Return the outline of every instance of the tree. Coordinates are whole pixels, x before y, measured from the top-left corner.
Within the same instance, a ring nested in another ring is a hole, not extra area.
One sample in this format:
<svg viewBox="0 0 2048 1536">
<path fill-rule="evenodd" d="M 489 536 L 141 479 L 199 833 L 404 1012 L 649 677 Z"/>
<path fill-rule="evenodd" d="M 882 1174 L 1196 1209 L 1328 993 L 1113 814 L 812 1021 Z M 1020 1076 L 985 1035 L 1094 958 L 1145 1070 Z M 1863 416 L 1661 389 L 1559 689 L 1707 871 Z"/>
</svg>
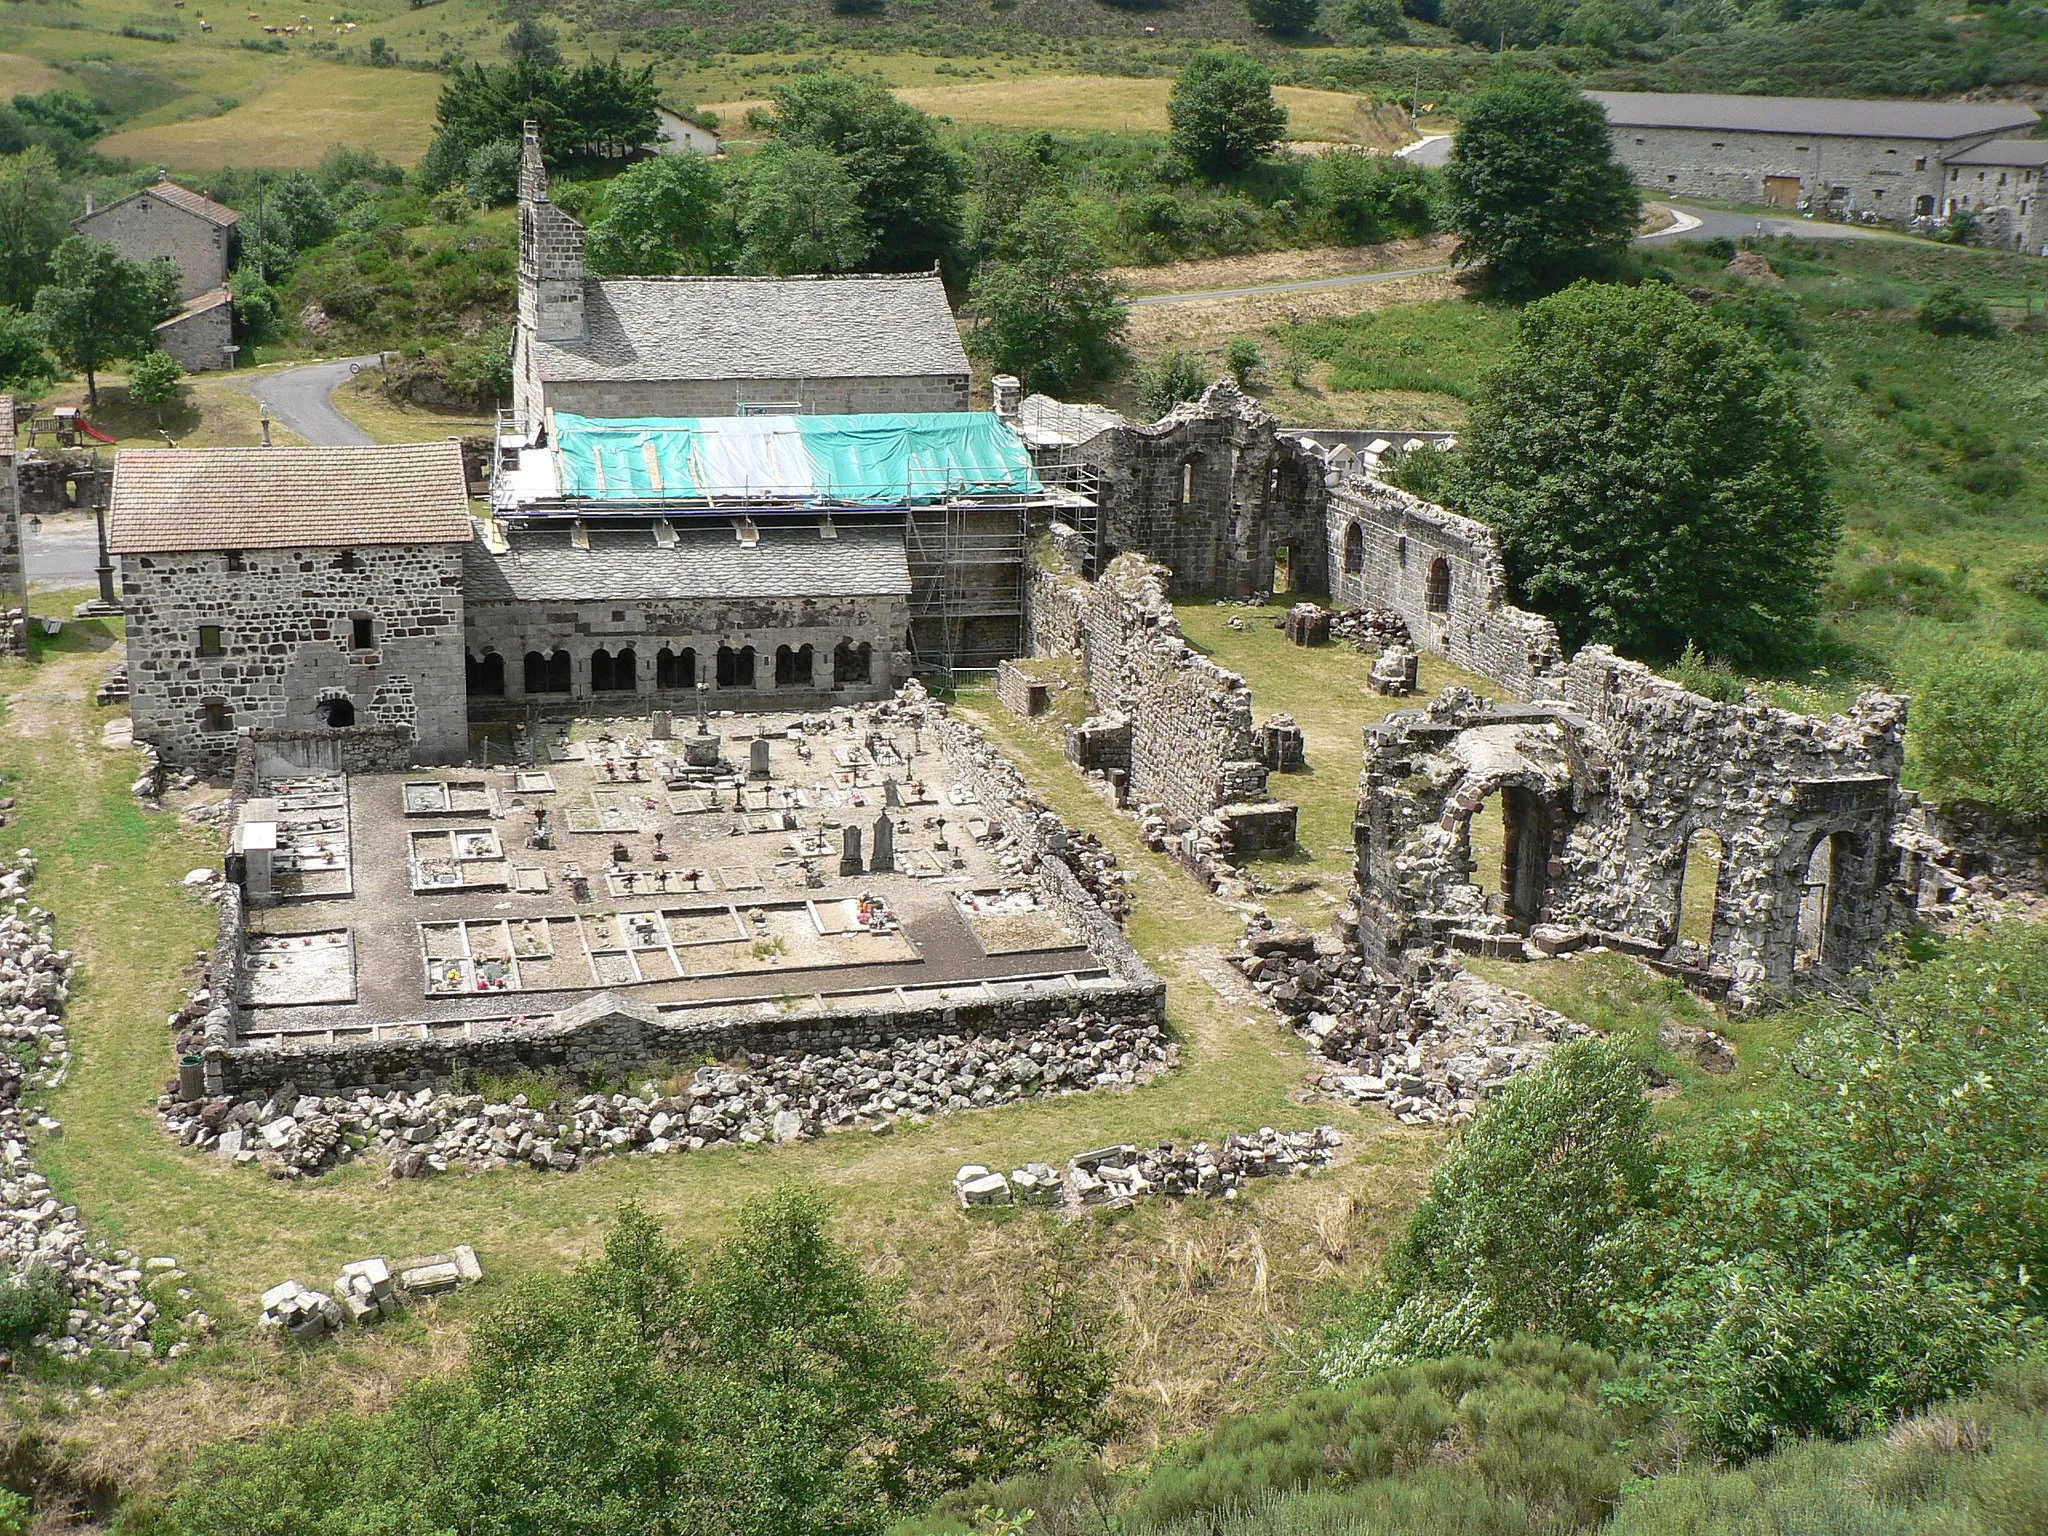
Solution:
<svg viewBox="0 0 2048 1536">
<path fill-rule="evenodd" d="M 1340 30 L 1349 37 L 1391 42 L 1406 42 L 1411 35 L 1398 0 L 1343 0 L 1338 12 Z"/>
<path fill-rule="evenodd" d="M 22 308 L 33 302 L 35 292 L 48 277 L 50 256 L 65 235 L 58 164 L 47 149 L 33 144 L 18 154 L 0 157 L 0 303 Z"/>
<path fill-rule="evenodd" d="M 49 345 L 63 363 L 86 374 L 89 407 L 97 408 L 96 372 L 107 363 L 142 353 L 151 347 L 153 327 L 176 308 L 176 268 L 171 269 L 167 295 L 164 271 L 123 258 L 113 247 L 72 235 L 58 246 L 52 259 L 52 280 L 35 294 L 35 311 L 46 331 Z"/>
<path fill-rule="evenodd" d="M 1077 1257 L 1070 1242 L 1062 1238 L 1026 1281 L 1023 1325 L 974 1401 L 982 1458 L 976 1470 L 984 1476 L 1002 1475 L 1023 1466 L 1040 1466 L 1073 1446 L 1100 1447 L 1115 1427 L 1109 1400 L 1117 1379 L 1118 1353 L 1105 1340 L 1107 1320 L 1081 1296 Z"/>
<path fill-rule="evenodd" d="M 482 207 L 505 206 L 516 200 L 523 152 L 521 142 L 513 139 L 500 139 L 479 146 L 471 152 L 466 164 L 463 180 L 463 193 L 470 201 Z"/>
<path fill-rule="evenodd" d="M 1500 534 L 1515 600 L 1553 617 L 1568 648 L 1599 640 L 1652 662 L 1669 661 L 1691 642 L 1710 657 L 1747 665 L 1790 654 L 1810 637 L 1838 530 L 1823 450 L 1795 385 L 1753 337 L 1667 285 L 1627 289 L 1583 282 L 1527 308 L 1503 366 L 1483 389 L 1458 458 L 1459 505 Z"/>
<path fill-rule="evenodd" d="M 451 146 L 436 164 L 449 161 L 458 147 L 466 156 L 497 140 L 522 141 L 524 122 L 537 122 L 544 156 L 551 169 L 594 170 L 614 169 L 627 155 L 653 144 L 659 136 L 658 92 L 650 65 L 636 72 L 614 59 L 608 62 L 592 59 L 570 71 L 521 58 L 506 66 L 455 66 L 436 108 L 439 131 L 451 135 Z"/>
<path fill-rule="evenodd" d="M 1987 304 L 1955 283 L 1941 283 L 1932 288 L 1914 313 L 1920 328 L 1934 335 L 1981 337 L 1996 335 L 1997 325 Z"/>
<path fill-rule="evenodd" d="M 1140 402 L 1153 418 L 1163 417 L 1179 404 L 1200 399 L 1211 380 L 1199 358 L 1181 349 L 1170 349 L 1139 370 L 1137 386 Z"/>
<path fill-rule="evenodd" d="M 277 293 L 250 268 L 239 265 L 231 276 L 229 286 L 232 295 L 234 331 L 238 341 L 245 346 L 261 345 L 277 340 L 283 333 L 283 307 Z"/>
<path fill-rule="evenodd" d="M 1944 650 L 1922 672 L 1913 693 L 1913 728 L 1908 739 L 1925 787 L 1935 797 L 1981 803 L 2013 817 L 2048 817 L 2048 660 L 2036 654 L 1977 647 Z"/>
<path fill-rule="evenodd" d="M 859 271 L 872 245 L 860 205 L 858 187 L 837 158 L 822 149 L 789 146 L 776 141 L 752 158 L 742 192 L 738 225 L 743 244 L 739 263 L 744 271 L 782 274 Z"/>
<path fill-rule="evenodd" d="M 561 69 L 565 62 L 558 46 L 558 35 L 555 29 L 547 26 L 532 16 L 521 16 L 507 34 L 505 47 L 507 59 L 531 64 L 547 69 Z"/>
<path fill-rule="evenodd" d="M 315 179 L 303 170 L 294 170 L 267 191 L 271 215 L 282 225 L 285 240 L 295 255 L 330 239 L 336 230 L 336 217 L 332 204 Z"/>
<path fill-rule="evenodd" d="M 1251 20 L 1264 31 L 1281 36 L 1298 36 L 1309 31 L 1315 25 L 1320 9 L 1320 0 L 1247 0 L 1247 7 Z"/>
<path fill-rule="evenodd" d="M 0 305 L 0 390 L 37 388 L 53 379 L 54 370 L 45 346 L 44 333 L 38 316 L 10 307 Z"/>
<path fill-rule="evenodd" d="M 1174 150 L 1193 166 L 1211 175 L 1241 170 L 1274 148 L 1287 123 L 1287 114 L 1274 97 L 1270 75 L 1259 61 L 1247 54 L 1218 50 L 1199 50 L 1179 73 L 1167 104 Z"/>
<path fill-rule="evenodd" d="M 1027 207 L 1010 231 L 1004 255 L 984 265 L 970 292 L 970 306 L 978 317 L 969 341 L 978 356 L 996 371 L 1016 374 L 1028 389 L 1063 395 L 1116 376 L 1128 361 L 1122 340 L 1129 313 L 1097 243 L 1066 203 L 1046 198 Z"/>
<path fill-rule="evenodd" d="M 916 271 L 954 260 L 958 250 L 965 171 L 961 157 L 942 140 L 936 122 L 877 82 L 823 74 L 808 76 L 774 91 L 774 135 L 791 147 L 823 150 L 833 155 L 854 184 L 870 244 L 867 265 L 878 271 Z"/>
<path fill-rule="evenodd" d="M 1638 212 L 1637 192 L 1628 170 L 1614 161 L 1604 110 L 1561 76 L 1516 73 L 1477 92 L 1467 107 L 1450 156 L 1447 178 L 1450 228 L 1460 236 L 1458 263 L 1485 265 L 1494 284 L 1504 293 L 1520 295 L 1541 291 L 1619 254 L 1633 235 Z"/>
<path fill-rule="evenodd" d="M 695 155 L 671 155 L 646 160 L 619 175 L 609 186 L 603 212 L 590 226 L 585 250 L 590 271 L 601 274 L 702 274 L 726 269 L 732 243 L 731 220 L 722 172 L 710 159 Z"/>
<path fill-rule="evenodd" d="M 1353 244 L 1369 244 L 1403 235 L 1427 234 L 1433 225 L 1429 172 L 1406 161 L 1334 146 L 1317 154 L 1308 163 L 1311 203 L 1316 221 L 1332 240 Z"/>
<path fill-rule="evenodd" d="M 130 397 L 137 402 L 155 407 L 158 426 L 162 426 L 162 406 L 177 398 L 185 373 L 177 361 L 161 350 L 152 350 L 137 358 L 130 367 L 128 385 Z"/>
</svg>

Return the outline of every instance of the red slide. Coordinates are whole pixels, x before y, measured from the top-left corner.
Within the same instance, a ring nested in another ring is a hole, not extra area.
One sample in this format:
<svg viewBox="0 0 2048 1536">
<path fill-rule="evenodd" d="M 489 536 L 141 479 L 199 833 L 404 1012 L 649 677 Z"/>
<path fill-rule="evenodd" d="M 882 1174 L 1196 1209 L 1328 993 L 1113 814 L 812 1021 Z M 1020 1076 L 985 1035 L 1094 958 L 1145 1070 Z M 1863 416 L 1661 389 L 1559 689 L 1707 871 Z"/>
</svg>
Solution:
<svg viewBox="0 0 2048 1536">
<path fill-rule="evenodd" d="M 78 416 L 76 420 L 77 429 L 100 443 L 112 445 L 119 441 L 114 437 L 104 434 L 95 427 L 83 416 Z"/>
</svg>

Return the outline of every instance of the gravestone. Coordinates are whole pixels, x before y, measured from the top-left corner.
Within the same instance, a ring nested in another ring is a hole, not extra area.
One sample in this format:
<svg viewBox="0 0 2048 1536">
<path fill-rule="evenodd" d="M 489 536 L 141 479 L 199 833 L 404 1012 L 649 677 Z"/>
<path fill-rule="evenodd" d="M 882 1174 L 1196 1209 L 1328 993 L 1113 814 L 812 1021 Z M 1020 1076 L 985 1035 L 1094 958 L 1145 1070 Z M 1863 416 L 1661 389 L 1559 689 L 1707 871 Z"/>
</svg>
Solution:
<svg viewBox="0 0 2048 1536">
<path fill-rule="evenodd" d="M 886 813 L 878 818 L 874 826 L 870 871 L 876 874 L 895 873 L 893 853 L 893 822 Z"/>
<path fill-rule="evenodd" d="M 885 806 L 889 808 L 899 808 L 903 805 L 901 783 L 892 776 L 884 779 L 884 792 Z"/>
<path fill-rule="evenodd" d="M 671 740 L 674 735 L 674 719 L 672 711 L 662 710 L 651 711 L 650 722 L 650 735 L 657 740 Z"/>
<path fill-rule="evenodd" d="M 749 774 L 751 778 L 766 779 L 772 777 L 770 762 L 770 745 L 766 737 L 757 737 L 752 743 L 750 750 L 750 765 Z"/>
<path fill-rule="evenodd" d="M 843 849 L 840 864 L 841 877 L 857 876 L 863 873 L 862 836 L 860 828 L 856 825 L 849 825 L 843 828 Z"/>
</svg>

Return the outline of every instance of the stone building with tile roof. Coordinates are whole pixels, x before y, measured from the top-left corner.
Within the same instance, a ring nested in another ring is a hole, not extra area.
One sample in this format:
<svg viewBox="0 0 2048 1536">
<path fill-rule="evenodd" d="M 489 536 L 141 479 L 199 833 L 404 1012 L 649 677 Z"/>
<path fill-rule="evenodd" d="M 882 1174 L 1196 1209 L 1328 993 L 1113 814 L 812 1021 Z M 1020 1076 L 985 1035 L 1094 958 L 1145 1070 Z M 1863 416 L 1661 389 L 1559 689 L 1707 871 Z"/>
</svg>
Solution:
<svg viewBox="0 0 2048 1536">
<path fill-rule="evenodd" d="M 529 124 L 520 181 L 518 299 L 514 362 L 514 418 L 531 441 L 539 439 L 550 409 L 592 416 L 725 417 L 769 408 L 819 414 L 967 410 L 969 364 L 938 273 L 791 277 L 596 277 L 585 271 L 583 226 L 551 201 L 535 131 Z"/>
<path fill-rule="evenodd" d="M 226 285 L 235 258 L 239 213 L 201 194 L 170 181 L 166 178 L 125 198 L 88 211 L 71 226 L 86 238 L 112 244 L 128 259 L 145 263 L 164 256 L 173 261 L 181 273 L 180 301 L 190 301 Z M 208 366 L 220 366 L 217 356 Z"/>
</svg>

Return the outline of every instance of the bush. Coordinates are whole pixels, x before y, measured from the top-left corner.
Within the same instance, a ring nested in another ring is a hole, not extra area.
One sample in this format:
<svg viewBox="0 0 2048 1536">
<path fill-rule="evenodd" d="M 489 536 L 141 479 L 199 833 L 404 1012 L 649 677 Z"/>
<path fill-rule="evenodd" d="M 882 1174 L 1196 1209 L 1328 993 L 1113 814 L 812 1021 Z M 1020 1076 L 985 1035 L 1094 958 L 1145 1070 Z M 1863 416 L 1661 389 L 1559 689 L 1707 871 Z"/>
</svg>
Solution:
<svg viewBox="0 0 2048 1536">
<path fill-rule="evenodd" d="M 1672 669 L 1674 677 L 1688 690 L 1717 702 L 1733 704 L 1742 702 L 1746 694 L 1746 685 L 1743 678 L 1723 660 L 1710 661 L 1689 641 Z"/>
<path fill-rule="evenodd" d="M 1974 648 L 1953 650 L 1939 656 L 1921 673 L 1914 694 L 1910 744 L 1926 790 L 1936 797 L 1975 801 L 2015 816 L 2034 817 L 2048 814 L 2048 659 L 2038 654 Z"/>
<path fill-rule="evenodd" d="M 1211 381 L 1199 357 L 1179 349 L 1173 349 L 1159 356 L 1140 370 L 1137 381 L 1137 391 L 1143 408 L 1154 418 L 1164 416 L 1178 404 L 1199 399 Z"/>
<path fill-rule="evenodd" d="M 1971 618 L 1979 602 L 1964 570 L 1949 572 L 1915 560 L 1892 558 L 1860 562 L 1845 579 L 1836 580 L 1829 588 L 1830 605 L 1842 611 L 1888 610 L 1954 624 Z"/>
<path fill-rule="evenodd" d="M 1248 338 L 1241 337 L 1231 340 L 1226 349 L 1225 362 L 1231 377 L 1240 389 L 1248 390 L 1263 376 L 1264 358 L 1259 346 Z"/>
<path fill-rule="evenodd" d="M 1320 0 L 1246 0 L 1249 15 L 1255 25 L 1272 34 L 1283 36 L 1298 36 L 1310 30 L 1315 24 L 1320 8 Z"/>
<path fill-rule="evenodd" d="M 1349 149 L 1331 148 L 1318 153 L 1307 165 L 1314 218 L 1325 237 L 1341 243 L 1368 244 L 1403 235 L 1426 235 L 1434 225 L 1429 172 L 1418 166 L 1386 156 L 1369 156 Z"/>
<path fill-rule="evenodd" d="M 52 1335 L 62 1326 L 71 1302 L 70 1293 L 61 1275 L 48 1267 L 34 1265 L 22 1274 L 0 1282 L 0 1348 L 18 1350 L 26 1348 L 37 1335 Z"/>
<path fill-rule="evenodd" d="M 1401 42 L 1408 40 L 1409 32 L 1399 0 L 1342 0 L 1337 12 L 1339 30 L 1351 39 Z"/>
<path fill-rule="evenodd" d="M 522 155 L 520 142 L 505 139 L 491 142 L 476 149 L 466 158 L 464 174 L 464 192 L 473 203 L 492 207 L 508 205 L 517 199 Z"/>
<path fill-rule="evenodd" d="M 1931 290 L 1916 309 L 1915 318 L 1921 329 L 1940 336 L 1986 337 L 1996 334 L 1997 327 L 1988 305 L 1982 300 L 1971 295 L 1958 284 L 1944 283 Z"/>
</svg>

